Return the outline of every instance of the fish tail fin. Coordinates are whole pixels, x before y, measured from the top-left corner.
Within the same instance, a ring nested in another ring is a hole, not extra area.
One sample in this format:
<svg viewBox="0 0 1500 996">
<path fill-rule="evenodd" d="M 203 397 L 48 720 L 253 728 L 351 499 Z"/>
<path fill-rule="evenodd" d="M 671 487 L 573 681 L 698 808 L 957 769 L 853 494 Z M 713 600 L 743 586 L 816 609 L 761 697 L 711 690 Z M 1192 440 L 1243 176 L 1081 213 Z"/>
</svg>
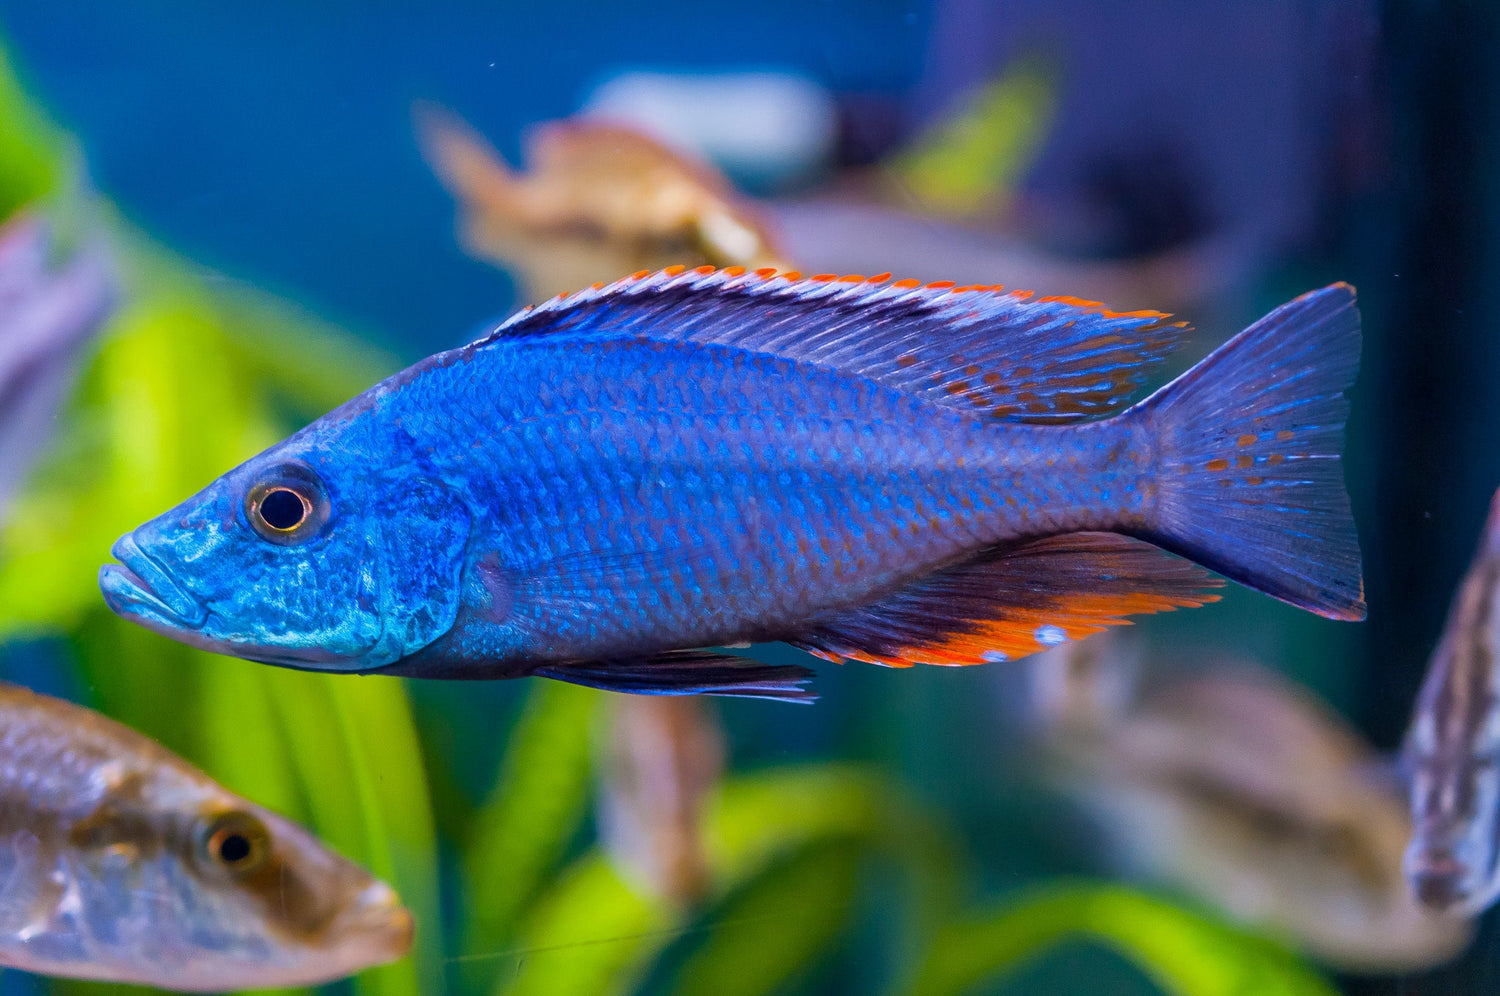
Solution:
<svg viewBox="0 0 1500 996">
<path fill-rule="evenodd" d="M 1176 380 L 1130 410 L 1125 417 L 1149 420 L 1159 444 L 1156 511 L 1141 537 L 1263 593 L 1330 618 L 1356 620 L 1365 618 L 1360 552 L 1340 459 L 1349 404 L 1344 395 L 1356 377 L 1360 353 L 1360 319 L 1353 287 L 1340 282 L 1292 300 L 1257 321 Z"/>
</svg>

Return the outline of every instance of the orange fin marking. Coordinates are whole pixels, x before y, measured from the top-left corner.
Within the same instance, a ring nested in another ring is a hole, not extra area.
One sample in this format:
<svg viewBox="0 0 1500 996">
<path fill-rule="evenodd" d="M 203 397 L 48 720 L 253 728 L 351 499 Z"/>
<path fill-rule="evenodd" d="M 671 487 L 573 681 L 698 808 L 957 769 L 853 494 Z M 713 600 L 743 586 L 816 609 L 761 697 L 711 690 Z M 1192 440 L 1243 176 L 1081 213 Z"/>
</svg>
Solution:
<svg viewBox="0 0 1500 996">
<path fill-rule="evenodd" d="M 1204 570 L 1144 542 L 1113 534 L 1081 533 L 1044 538 L 999 552 L 992 552 L 918 580 L 878 600 L 822 623 L 819 630 L 792 641 L 808 650 L 890 667 L 920 663 L 961 666 L 1015 659 L 1128 622 L 1129 616 L 1200 606 L 1218 599 L 1210 590 L 1223 582 Z"/>
<path fill-rule="evenodd" d="M 805 309 L 804 327 L 824 330 L 806 341 L 776 340 L 777 354 L 840 368 L 858 354 L 861 375 L 942 406 L 961 407 L 967 416 L 999 420 L 1058 423 L 1113 415 L 1124 408 L 1152 371 L 1180 340 L 1183 326 L 1156 312 L 1119 313 L 1080 309 L 1096 303 L 1065 297 L 1036 299 L 992 285 L 956 286 L 953 281 L 920 282 L 824 273 L 805 279 L 795 270 L 777 276 L 771 267 L 754 271 L 765 283 L 742 280 L 744 269 L 672 266 L 653 275 L 646 270 L 600 290 L 568 295 L 518 313 L 496 329 L 496 335 L 545 334 L 570 307 L 615 308 L 626 318 L 646 305 L 654 291 L 670 287 L 700 298 L 705 306 L 681 327 L 652 327 L 653 337 L 760 346 L 756 322 L 717 322 L 714 296 L 729 295 L 742 307 L 782 321 L 796 309 Z M 869 315 L 875 326 L 859 333 L 861 312 Z"/>
</svg>

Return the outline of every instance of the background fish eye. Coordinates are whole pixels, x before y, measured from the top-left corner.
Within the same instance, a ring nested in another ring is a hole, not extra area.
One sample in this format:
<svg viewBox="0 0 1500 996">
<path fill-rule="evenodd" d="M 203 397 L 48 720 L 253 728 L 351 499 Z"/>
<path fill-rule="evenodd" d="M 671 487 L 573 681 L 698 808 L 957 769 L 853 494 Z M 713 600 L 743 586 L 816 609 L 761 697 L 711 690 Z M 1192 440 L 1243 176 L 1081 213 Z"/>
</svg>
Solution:
<svg viewBox="0 0 1500 996">
<path fill-rule="evenodd" d="M 218 815 L 207 821 L 199 833 L 201 856 L 210 867 L 222 868 L 238 876 L 252 873 L 262 866 L 270 853 L 270 836 L 264 825 L 251 814 L 240 812 L 231 812 Z"/>
<path fill-rule="evenodd" d="M 330 510 L 328 497 L 321 480 L 311 468 L 299 462 L 279 465 L 247 491 L 245 502 L 246 519 L 257 534 L 268 541 L 283 545 L 292 545 L 304 542 L 317 535 L 328 520 Z"/>
</svg>

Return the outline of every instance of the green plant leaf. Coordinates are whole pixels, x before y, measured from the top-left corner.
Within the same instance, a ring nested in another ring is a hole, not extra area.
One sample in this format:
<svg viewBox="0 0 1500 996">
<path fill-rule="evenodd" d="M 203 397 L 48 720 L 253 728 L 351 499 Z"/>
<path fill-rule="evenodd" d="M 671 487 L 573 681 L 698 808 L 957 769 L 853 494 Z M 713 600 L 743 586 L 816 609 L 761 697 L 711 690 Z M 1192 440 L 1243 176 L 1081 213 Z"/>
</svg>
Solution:
<svg viewBox="0 0 1500 996">
<path fill-rule="evenodd" d="M 462 950 L 466 953 L 497 950 L 511 939 L 519 914 L 565 851 L 588 810 L 592 767 L 590 734 L 603 692 L 549 680 L 534 680 L 520 719 L 512 729 L 496 788 L 477 815 L 465 851 L 464 878 L 468 888 L 468 926 Z"/>
<path fill-rule="evenodd" d="M 54 191 L 62 172 L 64 137 L 27 98 L 4 49 L 0 47 L 0 220 L 17 208 Z"/>
<path fill-rule="evenodd" d="M 963 993 L 1007 972 L 1067 939 L 1087 939 L 1108 947 L 1136 964 L 1171 996 L 1239 996 L 1248 992 L 1270 996 L 1334 996 L 1336 990 L 1283 947 L 1155 897 L 1112 884 L 1065 883 L 1043 887 L 1010 902 L 995 914 L 955 922 L 940 932 L 906 992 L 923 996 L 944 996 Z"/>
<path fill-rule="evenodd" d="M 1053 70 L 1041 60 L 1025 58 L 1001 76 L 967 97 L 961 106 L 893 160 L 889 169 L 926 209 L 963 217 L 1005 202 L 1044 139 L 1054 113 L 1057 87 Z"/>
<path fill-rule="evenodd" d="M 612 996 L 630 991 L 656 954 L 678 929 L 678 916 L 665 902 L 634 892 L 601 854 L 594 853 L 576 862 L 535 906 L 511 951 L 495 953 L 500 972 L 494 991 L 497 996 Z"/>
<path fill-rule="evenodd" d="M 805 847 L 788 859 L 770 867 L 717 909 L 707 925 L 707 940 L 684 962 L 671 991 L 681 996 L 712 992 L 719 996 L 757 996 L 771 992 L 803 972 L 844 930 L 852 908 L 859 867 L 866 848 L 840 840 Z"/>
</svg>

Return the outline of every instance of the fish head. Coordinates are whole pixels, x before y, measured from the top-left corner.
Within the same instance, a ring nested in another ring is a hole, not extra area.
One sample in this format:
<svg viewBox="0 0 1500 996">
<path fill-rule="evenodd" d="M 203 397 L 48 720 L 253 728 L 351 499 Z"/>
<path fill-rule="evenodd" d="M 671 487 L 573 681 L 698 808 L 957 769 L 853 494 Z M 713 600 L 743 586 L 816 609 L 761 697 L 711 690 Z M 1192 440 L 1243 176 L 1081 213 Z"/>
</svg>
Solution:
<svg viewBox="0 0 1500 996">
<path fill-rule="evenodd" d="M 1427 907 L 1460 916 L 1477 915 L 1500 895 L 1500 827 L 1497 823 L 1497 810 L 1500 806 L 1500 759 L 1468 757 L 1413 765 L 1411 774 L 1412 836 L 1403 859 L 1404 871 L 1419 901 Z"/>
<path fill-rule="evenodd" d="M 416 651 L 449 630 L 458 614 L 460 577 L 472 519 L 465 503 L 428 468 L 393 456 L 395 449 L 310 440 L 299 434 L 234 469 L 185 502 L 123 536 L 110 551 L 119 562 L 102 567 L 99 584 L 112 610 L 153 630 L 202 649 L 300 669 L 350 671 L 378 669 Z"/>
<path fill-rule="evenodd" d="M 70 834 L 75 853 L 68 866 L 81 908 L 104 916 L 94 934 L 105 976 L 186 990 L 221 991 L 319 984 L 403 957 L 410 951 L 415 927 L 393 888 L 334 852 L 298 825 L 213 786 L 149 778 L 129 784 Z"/>
</svg>

